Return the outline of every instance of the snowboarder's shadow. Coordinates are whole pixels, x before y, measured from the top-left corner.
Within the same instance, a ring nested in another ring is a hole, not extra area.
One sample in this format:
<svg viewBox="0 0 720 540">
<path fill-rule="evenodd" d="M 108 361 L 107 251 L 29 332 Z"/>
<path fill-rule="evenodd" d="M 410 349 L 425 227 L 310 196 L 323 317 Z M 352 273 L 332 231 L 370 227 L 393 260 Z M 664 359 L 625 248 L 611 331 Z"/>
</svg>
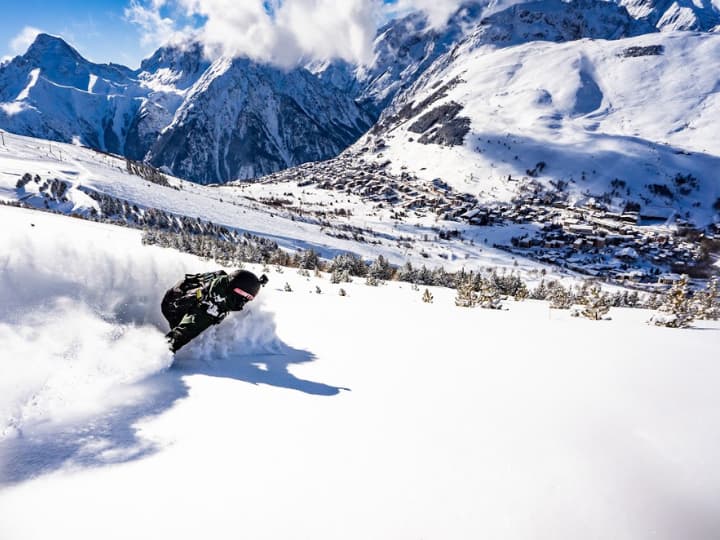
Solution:
<svg viewBox="0 0 720 540">
<path fill-rule="evenodd" d="M 270 385 L 317 396 L 332 396 L 348 389 L 298 378 L 290 372 L 290 365 L 311 362 L 316 358 L 312 353 L 293 348 L 276 339 L 271 349 L 260 348 L 256 354 L 245 354 L 233 349 L 225 351 L 218 357 L 208 357 L 206 352 L 195 357 L 192 347 L 180 354 L 171 368 L 153 375 L 133 385 L 142 398 L 135 403 L 118 406 L 102 414 L 72 422 L 54 425 L 50 422 L 21 431 L 16 437 L 0 441 L 0 488 L 21 483 L 64 468 L 92 468 L 134 461 L 155 454 L 163 449 L 163 444 L 146 439 L 140 435 L 139 426 L 144 420 L 163 414 L 189 395 L 188 377 L 199 375 L 228 378 L 256 385 Z"/>
<path fill-rule="evenodd" d="M 143 438 L 139 435 L 138 424 L 142 421 L 164 413 L 178 401 L 188 396 L 188 386 L 181 378 L 164 371 L 151 376 L 131 386 L 144 396 L 135 403 L 115 407 L 99 415 L 57 424 L 47 421 L 42 425 L 26 426 L 14 437 L 0 442 L 0 486 L 19 484 L 65 467 L 78 468 L 91 468 L 134 461 L 154 454 L 163 447 L 157 443 Z"/>
<path fill-rule="evenodd" d="M 232 353 L 220 359 L 211 361 L 179 358 L 172 368 L 183 374 L 190 375 L 200 374 L 212 377 L 220 377 L 233 379 L 256 385 L 267 385 L 299 391 L 307 394 L 323 396 L 333 396 L 348 388 L 334 386 L 323 383 L 301 379 L 290 372 L 290 365 L 312 362 L 315 358 L 311 352 L 295 349 L 283 344 L 274 351 L 254 354 Z"/>
</svg>

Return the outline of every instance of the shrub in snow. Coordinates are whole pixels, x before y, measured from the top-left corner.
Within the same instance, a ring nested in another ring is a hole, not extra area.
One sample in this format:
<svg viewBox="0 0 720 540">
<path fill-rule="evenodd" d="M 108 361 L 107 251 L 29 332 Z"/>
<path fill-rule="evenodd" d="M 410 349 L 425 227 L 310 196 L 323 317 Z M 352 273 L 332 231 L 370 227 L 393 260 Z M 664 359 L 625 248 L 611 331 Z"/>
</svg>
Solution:
<svg viewBox="0 0 720 540">
<path fill-rule="evenodd" d="M 657 326 L 663 326 L 673 328 L 685 328 L 691 325 L 695 317 L 695 312 L 693 304 L 688 291 L 688 276 L 684 275 L 674 283 L 669 291 L 664 295 L 662 303 L 657 313 L 652 316 L 649 322 Z"/>
<path fill-rule="evenodd" d="M 316 286 L 315 289 L 315 293 L 317 294 L 321 294 L 322 292 L 320 287 L 318 286 Z"/>
<path fill-rule="evenodd" d="M 342 296 L 347 296 L 345 289 L 341 288 L 339 290 L 339 295 Z"/>
<path fill-rule="evenodd" d="M 696 312 L 697 318 L 703 320 L 716 320 L 720 319 L 720 300 L 718 296 L 718 278 L 712 278 L 708 283 L 705 290 L 695 294 L 694 308 Z"/>
<path fill-rule="evenodd" d="M 645 302 L 644 300 L 643 307 L 646 309 L 655 310 L 659 308 L 662 304 L 662 297 L 655 293 L 653 293 L 646 297 Z"/>
<path fill-rule="evenodd" d="M 308 270 L 303 268 L 300 268 L 298 271 L 298 275 L 308 278 L 310 277 L 310 274 Z"/>
<path fill-rule="evenodd" d="M 337 255 L 331 262 L 328 270 L 332 273 L 337 272 L 345 272 L 351 276 L 365 276 L 367 273 L 367 267 L 360 257 L 351 253 L 342 253 L 344 254 Z"/>
<path fill-rule="evenodd" d="M 505 298 L 498 287 L 490 280 L 482 280 L 477 291 L 477 302 L 478 306 L 484 309 L 502 309 L 502 302 Z"/>
<path fill-rule="evenodd" d="M 303 250 L 296 253 L 293 258 L 293 265 L 306 270 L 315 269 L 320 268 L 320 261 L 318 253 L 311 249 L 309 250 Z"/>
<path fill-rule="evenodd" d="M 520 277 L 513 272 L 506 274 L 508 273 L 499 274 L 493 269 L 490 274 L 490 280 L 492 285 L 498 290 L 500 294 L 507 296 L 523 296 L 527 291 L 527 287 Z"/>
<path fill-rule="evenodd" d="M 286 282 L 284 287 L 284 291 L 287 292 L 292 292 L 292 289 L 289 283 Z"/>
<path fill-rule="evenodd" d="M 475 285 L 472 277 L 468 277 L 460 283 L 457 289 L 455 301 L 455 305 L 459 307 L 475 307 L 478 301 L 478 297 L 475 291 Z"/>
<path fill-rule="evenodd" d="M 575 302 L 574 296 L 570 290 L 566 289 L 559 283 L 555 283 L 548 291 L 546 298 L 550 303 L 550 309 L 570 309 Z"/>
<path fill-rule="evenodd" d="M 368 275 L 373 277 L 379 281 L 392 279 L 393 271 L 388 262 L 382 255 L 379 255 L 377 259 L 371 264 L 368 270 Z"/>
<path fill-rule="evenodd" d="M 580 302 L 583 306 L 572 315 L 577 316 L 581 316 L 593 320 L 602 320 L 609 311 L 611 305 L 609 295 L 603 292 L 601 288 L 597 283 L 590 285 L 584 285 L 582 290 Z"/>
<path fill-rule="evenodd" d="M 380 284 L 380 280 L 376 277 L 372 275 L 368 275 L 366 279 L 366 285 L 371 286 L 377 286 Z"/>
<path fill-rule="evenodd" d="M 425 303 L 433 303 L 434 298 L 432 294 L 430 293 L 429 289 L 426 288 L 422 296 L 422 301 Z"/>
<path fill-rule="evenodd" d="M 332 284 L 338 284 L 344 282 L 352 282 L 352 280 L 349 271 L 346 269 L 336 269 L 331 273 L 330 280 Z"/>
<path fill-rule="evenodd" d="M 515 291 L 513 296 L 515 301 L 523 301 L 527 299 L 530 293 L 527 285 L 522 281 Z"/>
<path fill-rule="evenodd" d="M 530 292 L 530 298 L 536 300 L 546 300 L 549 292 L 549 290 L 545 283 L 544 279 L 540 281 L 538 286 Z"/>
</svg>

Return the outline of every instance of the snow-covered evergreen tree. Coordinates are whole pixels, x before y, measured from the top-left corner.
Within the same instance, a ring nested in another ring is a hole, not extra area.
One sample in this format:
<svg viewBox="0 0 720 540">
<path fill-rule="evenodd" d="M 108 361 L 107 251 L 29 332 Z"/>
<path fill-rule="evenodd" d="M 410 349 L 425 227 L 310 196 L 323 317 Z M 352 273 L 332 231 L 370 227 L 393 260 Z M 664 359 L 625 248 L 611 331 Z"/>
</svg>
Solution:
<svg viewBox="0 0 720 540">
<path fill-rule="evenodd" d="M 292 292 L 292 289 L 289 283 L 287 282 L 286 282 L 284 287 L 284 291 L 287 292 Z"/>
<path fill-rule="evenodd" d="M 548 289 L 547 299 L 550 303 L 550 309 L 570 309 L 574 304 L 574 296 L 571 291 L 562 286 L 560 283 L 555 282 L 553 286 Z"/>
<path fill-rule="evenodd" d="M 478 297 L 475 288 L 474 279 L 469 275 L 464 281 L 460 283 L 457 289 L 455 301 L 455 305 L 459 307 L 475 307 L 478 302 Z"/>
<path fill-rule="evenodd" d="M 608 294 L 602 291 L 602 288 L 596 283 L 586 283 L 581 290 L 582 295 L 580 301 L 583 307 L 574 314 L 580 316 L 593 320 L 602 320 L 609 311 L 611 306 L 611 300 Z"/>
<path fill-rule="evenodd" d="M 663 301 L 656 314 L 653 315 L 649 321 L 657 326 L 663 326 L 673 328 L 685 328 L 691 325 L 695 318 L 695 311 L 692 300 L 689 294 L 689 283 L 687 274 L 683 276 L 673 284 L 671 288 L 663 297 Z"/>
<path fill-rule="evenodd" d="M 529 296 L 530 292 L 525 282 L 521 282 L 517 287 L 515 291 L 513 296 L 515 301 L 522 301 L 526 300 Z"/>
<path fill-rule="evenodd" d="M 368 270 L 368 275 L 373 277 L 376 281 L 383 281 L 391 279 L 393 271 L 388 262 L 382 255 L 379 255 L 375 261 L 371 264 Z"/>
<path fill-rule="evenodd" d="M 541 280 L 538 286 L 530 292 L 530 298 L 536 300 L 546 300 L 548 293 L 548 289 L 543 278 Z"/>
<path fill-rule="evenodd" d="M 504 296 L 494 282 L 489 279 L 483 279 L 480 284 L 479 289 L 477 292 L 477 303 L 481 308 L 488 309 L 502 309 L 502 301 L 504 300 Z"/>
<path fill-rule="evenodd" d="M 705 290 L 697 293 L 696 292 L 694 306 L 696 313 L 698 319 L 705 320 L 716 320 L 720 319 L 720 299 L 718 296 L 718 279 L 714 277 L 708 283 Z"/>
</svg>

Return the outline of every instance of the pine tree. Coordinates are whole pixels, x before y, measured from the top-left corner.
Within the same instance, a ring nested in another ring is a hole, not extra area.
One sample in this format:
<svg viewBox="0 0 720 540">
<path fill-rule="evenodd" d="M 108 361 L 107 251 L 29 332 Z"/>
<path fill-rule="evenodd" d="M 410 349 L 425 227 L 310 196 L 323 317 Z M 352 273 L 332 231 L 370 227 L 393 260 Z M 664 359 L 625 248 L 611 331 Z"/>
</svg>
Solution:
<svg viewBox="0 0 720 540">
<path fill-rule="evenodd" d="M 556 283 L 553 287 L 549 289 L 547 296 L 547 300 L 549 300 L 551 309 L 570 309 L 574 303 L 574 296 L 569 290 L 564 288 L 560 283 Z"/>
<path fill-rule="evenodd" d="M 656 314 L 649 321 L 658 326 L 663 326 L 673 328 L 685 328 L 691 325 L 695 317 L 695 310 L 688 291 L 689 285 L 687 274 L 683 276 L 673 284 L 671 288 L 663 297 L 663 301 Z"/>
<path fill-rule="evenodd" d="M 529 297 L 530 293 L 526 283 L 521 281 L 517 286 L 514 293 L 514 301 L 524 301 Z"/>
<path fill-rule="evenodd" d="M 432 294 L 430 293 L 429 289 L 426 288 L 422 296 L 422 301 L 425 303 L 433 303 L 434 298 Z"/>
<path fill-rule="evenodd" d="M 378 286 L 380 282 L 380 280 L 376 277 L 371 274 L 369 274 L 366 279 L 366 280 L 365 284 L 369 286 Z"/>
<path fill-rule="evenodd" d="M 583 288 L 581 302 L 583 305 L 582 309 L 576 314 L 592 320 L 602 320 L 604 316 L 609 312 L 611 301 L 608 294 L 603 292 L 601 288 L 598 284 L 587 284 Z"/>
<path fill-rule="evenodd" d="M 478 305 L 484 309 L 502 309 L 502 301 L 504 298 L 499 288 L 489 279 L 483 279 L 480 283 L 478 292 L 477 293 Z"/>
<path fill-rule="evenodd" d="M 475 307 L 478 302 L 478 297 L 475 291 L 474 281 L 471 277 L 467 277 L 464 281 L 460 283 L 457 289 L 455 301 L 455 305 L 459 307 Z"/>
<path fill-rule="evenodd" d="M 548 293 L 548 289 L 543 278 L 540 282 L 536 288 L 532 290 L 530 294 L 530 298 L 536 300 L 546 300 Z"/>
<path fill-rule="evenodd" d="M 378 281 L 382 281 L 390 279 L 392 276 L 392 269 L 389 264 L 387 260 L 380 254 L 377 259 L 372 263 L 368 270 L 368 274 L 374 278 Z"/>
<path fill-rule="evenodd" d="M 718 296 L 718 279 L 714 277 L 708 282 L 705 290 L 696 294 L 695 309 L 698 319 L 705 320 L 716 320 L 720 319 L 720 299 Z"/>
</svg>

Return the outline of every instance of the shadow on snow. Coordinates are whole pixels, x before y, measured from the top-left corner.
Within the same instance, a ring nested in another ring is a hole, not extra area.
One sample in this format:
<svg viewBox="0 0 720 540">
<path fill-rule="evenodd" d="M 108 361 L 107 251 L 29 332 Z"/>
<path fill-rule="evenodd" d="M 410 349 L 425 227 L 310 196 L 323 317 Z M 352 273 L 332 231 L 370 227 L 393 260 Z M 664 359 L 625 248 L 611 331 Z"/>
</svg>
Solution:
<svg viewBox="0 0 720 540">
<path fill-rule="evenodd" d="M 272 353 L 246 354 L 232 354 L 217 360 L 207 360 L 186 355 L 177 359 L 170 369 L 153 375 L 132 386 L 142 394 L 140 402 L 127 406 L 116 407 L 104 414 L 72 424 L 53 425 L 49 421 L 28 433 L 23 432 L 18 437 L 0 442 L 0 488 L 18 484 L 64 468 L 90 468 L 135 461 L 162 451 L 163 445 L 143 438 L 139 431 L 138 423 L 167 411 L 179 401 L 187 397 L 190 390 L 185 378 L 199 375 L 231 379 L 256 385 L 267 385 L 297 391 L 316 396 L 332 396 L 349 389 L 301 379 L 290 373 L 290 365 L 314 361 L 315 356 L 308 352 L 292 348 L 277 341 L 278 345 Z"/>
</svg>

